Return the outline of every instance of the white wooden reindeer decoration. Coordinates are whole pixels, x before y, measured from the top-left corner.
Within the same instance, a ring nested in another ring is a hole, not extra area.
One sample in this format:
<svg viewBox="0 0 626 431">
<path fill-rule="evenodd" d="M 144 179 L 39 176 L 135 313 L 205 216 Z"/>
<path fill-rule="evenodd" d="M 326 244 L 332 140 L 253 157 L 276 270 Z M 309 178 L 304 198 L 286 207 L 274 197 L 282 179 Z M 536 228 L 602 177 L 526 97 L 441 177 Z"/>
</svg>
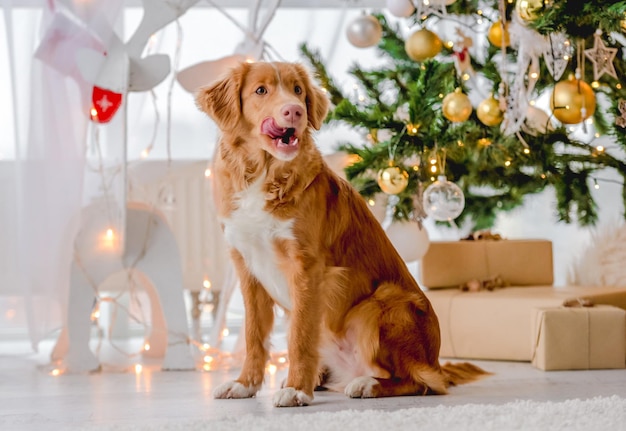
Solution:
<svg viewBox="0 0 626 431">
<path fill-rule="evenodd" d="M 84 208 L 81 214 L 81 226 L 75 241 L 75 253 L 71 268 L 67 320 L 53 352 L 52 359 L 60 361 L 67 372 L 95 371 L 101 367 L 99 361 L 89 347 L 92 308 L 97 297 L 97 288 L 111 275 L 124 271 L 141 280 L 151 302 L 152 330 L 147 340 L 151 347 L 144 355 L 163 356 L 162 368 L 166 370 L 182 370 L 195 368 L 189 345 L 187 315 L 184 302 L 181 261 L 176 240 L 163 215 L 150 205 L 138 203 L 126 203 L 124 188 L 121 208 L 113 209 L 122 215 L 121 233 L 112 229 L 110 212 L 99 201 Z M 125 189 L 126 137 L 126 97 L 129 91 L 147 91 L 162 82 L 170 72 L 169 56 L 160 54 L 142 58 L 142 52 L 150 37 L 161 28 L 177 19 L 199 0 L 144 0 L 144 15 L 139 26 L 127 43 L 123 43 L 113 32 L 105 53 L 89 48 L 76 52 L 76 63 L 84 79 L 93 84 L 93 104 L 92 121 L 109 122 L 121 105 L 123 118 L 123 159 L 122 174 Z"/>
</svg>

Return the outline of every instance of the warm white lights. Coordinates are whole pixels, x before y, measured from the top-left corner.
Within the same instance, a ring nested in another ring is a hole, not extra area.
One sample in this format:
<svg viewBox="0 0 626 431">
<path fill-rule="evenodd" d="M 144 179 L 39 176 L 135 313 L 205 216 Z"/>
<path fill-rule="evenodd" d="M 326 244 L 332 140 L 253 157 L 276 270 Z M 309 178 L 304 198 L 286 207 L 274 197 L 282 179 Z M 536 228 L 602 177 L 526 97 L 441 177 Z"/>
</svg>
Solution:
<svg viewBox="0 0 626 431">
<path fill-rule="evenodd" d="M 205 278 L 203 282 L 203 287 L 206 289 L 210 289 L 212 285 L 209 279 L 207 278 Z"/>
<path fill-rule="evenodd" d="M 227 337 L 229 334 L 230 333 L 228 328 L 224 328 L 222 331 L 222 335 L 223 337 Z"/>
</svg>

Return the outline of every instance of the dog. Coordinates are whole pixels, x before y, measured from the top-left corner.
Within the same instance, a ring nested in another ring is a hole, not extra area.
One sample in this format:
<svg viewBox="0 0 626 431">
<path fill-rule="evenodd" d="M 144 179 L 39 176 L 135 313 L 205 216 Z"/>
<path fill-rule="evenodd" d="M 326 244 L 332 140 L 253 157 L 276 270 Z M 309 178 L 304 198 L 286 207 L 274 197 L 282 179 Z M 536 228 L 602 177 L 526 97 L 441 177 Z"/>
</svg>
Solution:
<svg viewBox="0 0 626 431">
<path fill-rule="evenodd" d="M 316 386 L 346 393 L 349 397 L 358 398 L 435 394 L 445 394 L 449 386 L 473 381 L 489 373 L 469 363 L 439 365 L 440 329 L 433 308 L 362 198 L 354 188 L 327 166 L 314 142 L 313 133 L 321 127 L 329 110 L 329 100 L 302 65 L 282 62 L 241 63 L 225 77 L 201 89 L 196 96 L 197 106 L 214 120 L 221 132 L 213 163 L 213 185 L 217 211 L 240 283 L 245 309 L 246 355 L 239 378 L 216 387 L 213 396 L 218 399 L 254 397 L 261 387 L 269 354 L 269 338 L 273 324 L 275 303 L 284 309 L 289 317 L 288 344 L 289 369 L 285 384 L 273 395 L 274 406 L 303 406 L 312 403 Z"/>
</svg>

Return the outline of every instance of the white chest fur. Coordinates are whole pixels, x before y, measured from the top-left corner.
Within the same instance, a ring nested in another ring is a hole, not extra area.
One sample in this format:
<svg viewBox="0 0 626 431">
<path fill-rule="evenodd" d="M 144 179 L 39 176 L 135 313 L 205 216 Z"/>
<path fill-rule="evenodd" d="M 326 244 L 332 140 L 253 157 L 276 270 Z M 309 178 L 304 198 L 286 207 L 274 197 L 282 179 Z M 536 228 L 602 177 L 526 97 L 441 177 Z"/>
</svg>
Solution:
<svg viewBox="0 0 626 431">
<path fill-rule="evenodd" d="M 273 239 L 294 239 L 292 230 L 293 220 L 278 220 L 264 210 L 265 202 L 264 194 L 261 188 L 265 178 L 261 178 L 237 195 L 238 207 L 228 218 L 222 219 L 226 241 L 242 255 L 250 272 L 258 279 L 273 299 L 285 309 L 290 310 L 292 305 L 287 282 L 285 277 L 277 265 L 277 258 Z"/>
</svg>

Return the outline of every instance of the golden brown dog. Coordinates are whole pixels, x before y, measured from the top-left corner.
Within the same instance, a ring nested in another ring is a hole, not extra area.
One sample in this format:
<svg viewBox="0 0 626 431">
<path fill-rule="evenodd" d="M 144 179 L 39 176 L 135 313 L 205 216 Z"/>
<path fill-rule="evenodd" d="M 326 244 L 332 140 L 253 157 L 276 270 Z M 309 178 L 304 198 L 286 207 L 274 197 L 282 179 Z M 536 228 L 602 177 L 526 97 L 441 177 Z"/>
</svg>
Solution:
<svg viewBox="0 0 626 431">
<path fill-rule="evenodd" d="M 274 319 L 273 306 L 278 303 L 289 314 L 288 354 L 290 364 L 286 385 L 273 396 L 275 406 L 297 406 L 311 403 L 316 385 L 344 392 L 351 397 L 374 397 L 445 393 L 448 386 L 472 381 L 487 373 L 469 363 L 439 365 L 440 332 L 437 318 L 430 304 L 360 195 L 327 167 L 313 141 L 312 132 L 320 128 L 330 106 L 325 94 L 313 84 L 305 68 L 297 63 L 242 63 L 225 78 L 201 90 L 197 96 L 197 103 L 217 124 L 222 133 L 214 162 L 214 187 L 218 212 L 240 281 L 246 312 L 245 324 L 246 358 L 239 378 L 215 388 L 215 398 L 242 398 L 254 396 L 261 387 L 269 354 L 269 338 Z"/>
</svg>

